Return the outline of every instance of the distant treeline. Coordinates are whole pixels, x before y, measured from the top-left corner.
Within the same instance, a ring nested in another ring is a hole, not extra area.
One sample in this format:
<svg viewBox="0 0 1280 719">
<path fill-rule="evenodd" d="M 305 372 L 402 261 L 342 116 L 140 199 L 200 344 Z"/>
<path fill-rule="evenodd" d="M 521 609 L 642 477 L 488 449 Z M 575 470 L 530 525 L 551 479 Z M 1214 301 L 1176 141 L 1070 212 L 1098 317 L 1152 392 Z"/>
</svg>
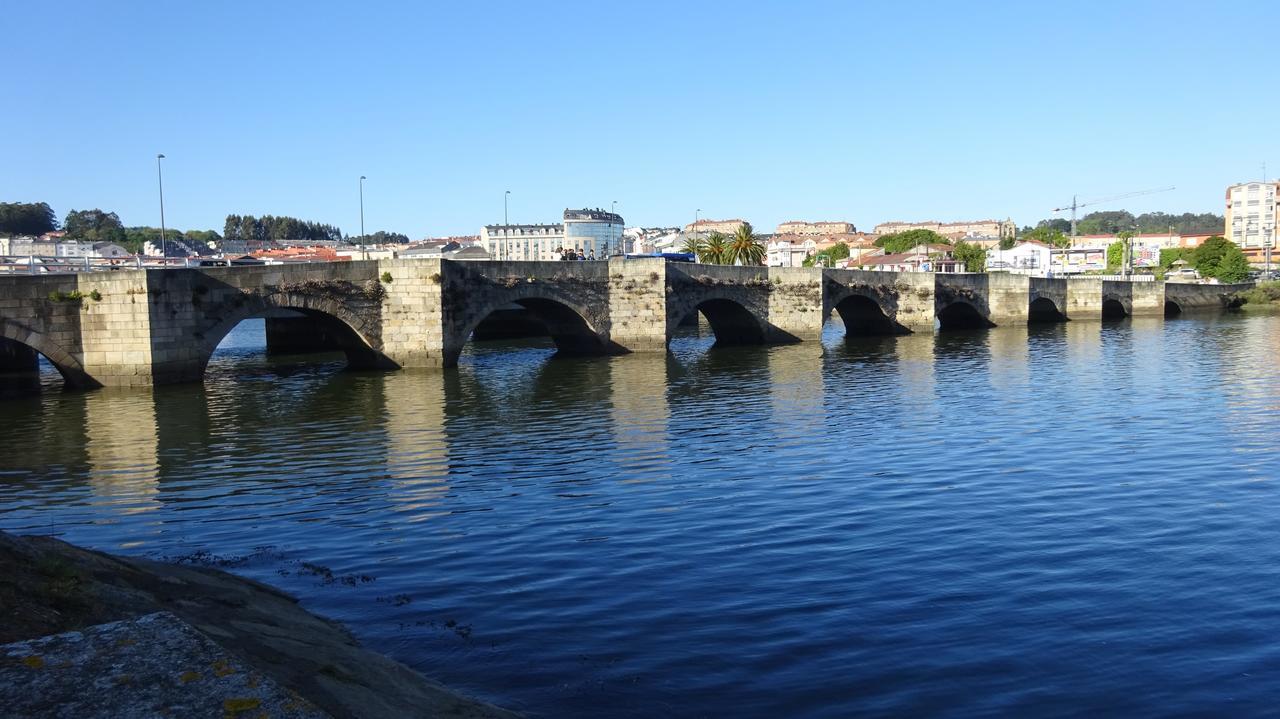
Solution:
<svg viewBox="0 0 1280 719">
<path fill-rule="evenodd" d="M 159 228 L 142 226 L 125 227 L 116 213 L 98 209 L 69 211 L 61 225 L 50 205 L 43 202 L 31 203 L 0 203 L 0 236 L 38 236 L 64 228 L 66 241 L 112 242 L 132 253 L 140 253 L 147 240 L 158 246 L 162 243 Z M 167 240 L 184 240 L 193 244 L 205 245 L 222 239 L 213 230 L 197 230 L 183 231 L 168 227 L 164 233 Z"/>
<path fill-rule="evenodd" d="M 47 203 L 16 203 L 2 202 L 0 206 L 0 235 L 6 236 L 23 235 L 37 236 L 57 229 L 58 223 L 55 213 Z"/>
<path fill-rule="evenodd" d="M 1093 212 L 1083 216 L 1077 223 L 1077 235 L 1115 234 L 1124 231 L 1134 231 L 1135 225 L 1139 234 L 1158 234 L 1172 232 L 1179 235 L 1222 234 L 1225 226 L 1225 217 L 1211 213 L 1185 213 L 1178 215 L 1161 212 L 1146 213 L 1135 216 L 1126 210 Z M 1026 234 L 1037 228 L 1047 228 L 1069 233 L 1071 228 L 1070 219 L 1054 218 L 1040 221 L 1036 226 L 1025 226 L 1020 234 Z"/>
<path fill-rule="evenodd" d="M 257 241 L 261 242 L 275 240 L 338 241 L 342 239 L 342 232 L 338 227 L 285 216 L 265 216 L 258 218 L 248 215 L 227 215 L 224 227 L 223 238 L 228 241 Z"/>
</svg>

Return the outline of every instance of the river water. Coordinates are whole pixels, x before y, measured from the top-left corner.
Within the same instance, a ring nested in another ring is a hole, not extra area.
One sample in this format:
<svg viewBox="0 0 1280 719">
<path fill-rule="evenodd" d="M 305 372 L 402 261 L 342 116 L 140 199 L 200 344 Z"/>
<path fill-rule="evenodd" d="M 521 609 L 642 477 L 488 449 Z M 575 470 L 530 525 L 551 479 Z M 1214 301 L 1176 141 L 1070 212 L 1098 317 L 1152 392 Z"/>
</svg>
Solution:
<svg viewBox="0 0 1280 719">
<path fill-rule="evenodd" d="M 344 374 L 335 363 L 264 359 L 261 322 L 244 322 L 216 354 L 203 386 L 44 394 L 0 402 L 0 529 L 57 536 L 102 550 L 218 565 L 297 594 L 307 608 L 346 623 L 362 641 L 454 687 L 538 716 L 623 716 L 1074 715 L 1267 714 L 1280 703 L 1280 361 L 1280 315 L 1217 314 L 850 340 L 831 322 L 823 342 L 765 348 L 712 348 L 710 336 L 691 330 L 666 355 L 562 360 L 537 341 L 474 345 L 455 371 Z"/>
</svg>

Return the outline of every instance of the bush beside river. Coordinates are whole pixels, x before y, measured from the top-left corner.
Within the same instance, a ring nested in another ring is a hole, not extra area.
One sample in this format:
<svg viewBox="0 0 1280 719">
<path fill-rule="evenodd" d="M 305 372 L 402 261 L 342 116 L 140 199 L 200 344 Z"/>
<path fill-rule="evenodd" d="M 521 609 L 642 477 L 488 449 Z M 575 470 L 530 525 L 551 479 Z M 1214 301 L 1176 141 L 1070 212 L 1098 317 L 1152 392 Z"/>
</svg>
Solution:
<svg viewBox="0 0 1280 719">
<path fill-rule="evenodd" d="M 1253 288 L 1242 292 L 1236 293 L 1235 298 L 1242 306 L 1255 308 L 1265 306 L 1280 307 L 1280 281 L 1262 282 Z"/>
</svg>

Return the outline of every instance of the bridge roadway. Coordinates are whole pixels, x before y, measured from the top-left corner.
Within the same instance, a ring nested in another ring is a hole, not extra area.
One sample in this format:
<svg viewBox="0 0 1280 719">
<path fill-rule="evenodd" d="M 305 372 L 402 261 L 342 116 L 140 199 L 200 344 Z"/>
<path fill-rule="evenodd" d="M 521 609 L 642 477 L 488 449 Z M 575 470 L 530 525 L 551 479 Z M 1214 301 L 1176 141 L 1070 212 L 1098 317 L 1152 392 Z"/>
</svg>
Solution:
<svg viewBox="0 0 1280 719">
<path fill-rule="evenodd" d="M 268 344 L 341 348 L 358 368 L 452 367 L 473 331 L 493 311 L 519 304 L 541 320 L 561 351 L 580 353 L 664 351 L 673 332 L 692 312 L 701 311 L 722 344 L 793 342 L 818 338 L 825 318 L 836 311 L 850 334 L 890 334 L 968 326 L 990 326 L 1041 320 L 1097 320 L 1109 315 L 1163 315 L 1194 309 L 1225 307 L 1237 286 L 1047 278 L 1005 274 L 896 273 L 814 268 L 735 267 L 620 258 L 597 262 L 463 262 L 443 260 L 380 260 L 271 266 L 164 269 L 0 277 L 0 366 L 34 365 L 36 351 L 46 356 L 72 386 L 139 385 L 200 381 L 212 353 L 226 334 L 245 318 L 268 316 Z"/>
</svg>

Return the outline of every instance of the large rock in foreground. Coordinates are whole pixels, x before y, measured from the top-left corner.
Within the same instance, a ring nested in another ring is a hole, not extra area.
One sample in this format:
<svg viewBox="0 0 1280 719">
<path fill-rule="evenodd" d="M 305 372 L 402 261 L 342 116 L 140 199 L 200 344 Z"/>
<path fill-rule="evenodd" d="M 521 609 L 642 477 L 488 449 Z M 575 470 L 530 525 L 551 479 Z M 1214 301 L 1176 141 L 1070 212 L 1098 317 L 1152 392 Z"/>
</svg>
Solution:
<svg viewBox="0 0 1280 719">
<path fill-rule="evenodd" d="M 361 648 L 344 627 L 304 611 L 291 596 L 265 585 L 213 569 L 168 564 L 86 550 L 49 537 L 18 537 L 0 532 L 0 617 L 0 643 L 6 644 L 161 612 L 170 612 L 244 664 L 332 716 L 376 719 L 396 717 L 514 717 L 512 713 L 457 694 L 393 660 Z"/>
<path fill-rule="evenodd" d="M 122 719 L 156 717 L 268 716 L 283 719 L 326 719 L 330 716 L 260 673 L 243 666 L 240 661 L 169 612 L 160 612 L 136 618 L 96 625 L 84 629 L 0 646 L 0 706 L 13 716 L 77 719 Z"/>
</svg>

